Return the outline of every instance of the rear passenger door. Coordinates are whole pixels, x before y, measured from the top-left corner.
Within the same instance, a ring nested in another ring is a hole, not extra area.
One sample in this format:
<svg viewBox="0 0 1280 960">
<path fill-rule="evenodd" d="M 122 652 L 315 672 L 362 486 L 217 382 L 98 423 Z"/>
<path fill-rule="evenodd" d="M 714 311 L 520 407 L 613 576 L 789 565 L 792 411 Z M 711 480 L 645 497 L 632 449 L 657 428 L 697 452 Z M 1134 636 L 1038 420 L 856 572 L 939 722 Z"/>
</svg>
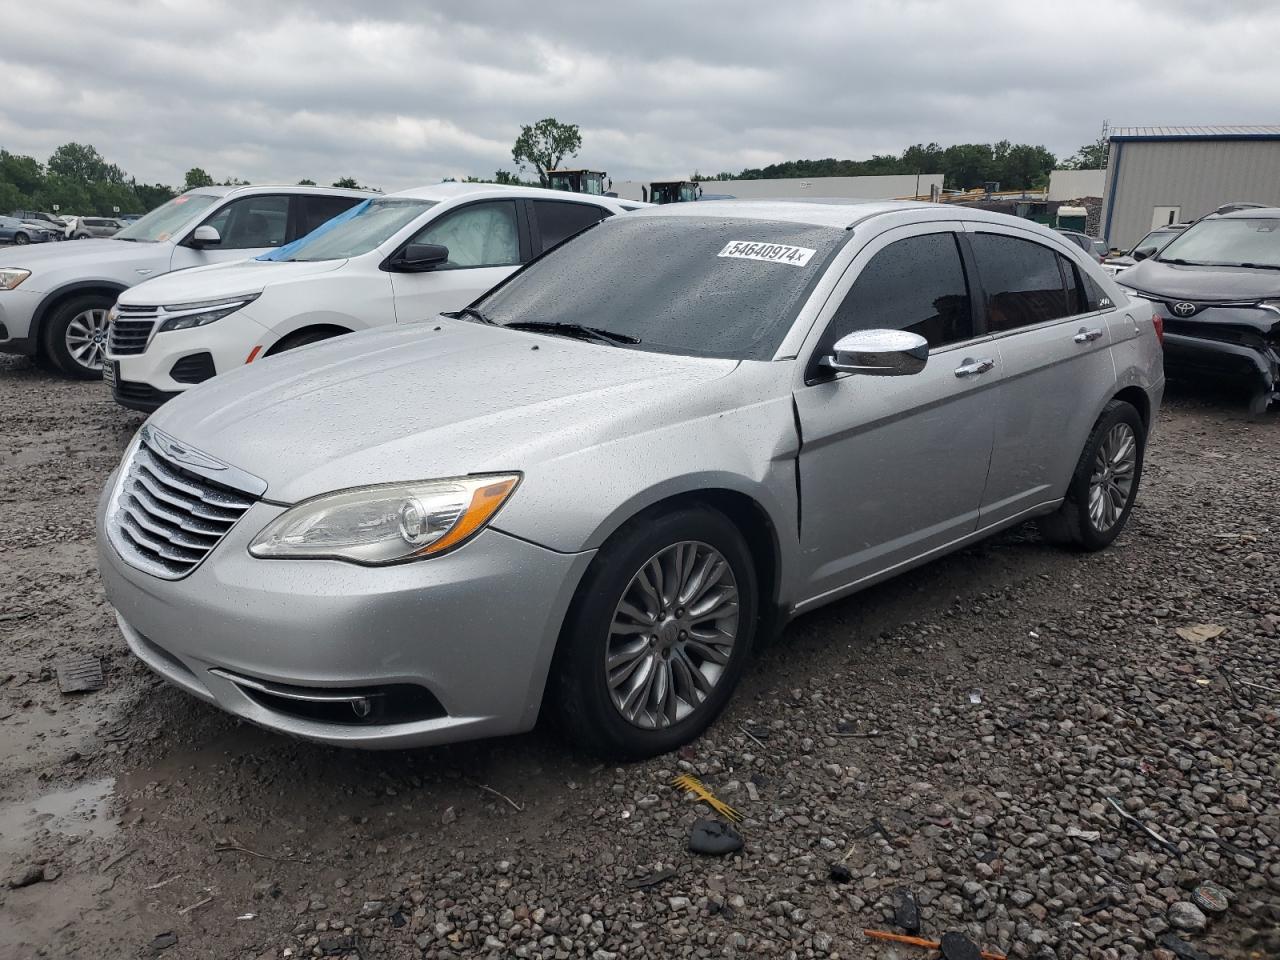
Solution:
<svg viewBox="0 0 1280 960">
<path fill-rule="evenodd" d="M 979 522 L 983 527 L 1009 519 L 1064 495 L 1101 399 L 1116 382 L 1107 321 L 1097 290 L 1073 259 L 1032 233 L 1013 227 L 966 223 L 966 230 L 984 296 L 985 325 L 995 340 L 1003 376 L 998 389 L 992 461 Z"/>
<path fill-rule="evenodd" d="M 552 200 L 528 200 L 535 256 L 551 248 L 611 215 L 611 211 L 595 204 L 581 202 Z"/>
<path fill-rule="evenodd" d="M 391 273 L 397 322 L 408 322 L 430 318 L 441 312 L 460 309 L 506 277 L 530 258 L 530 248 L 521 201 L 514 199 L 479 200 L 443 211 L 409 239 L 406 243 L 437 244 L 449 248 L 448 262 L 433 270 L 421 273 Z"/>
</svg>

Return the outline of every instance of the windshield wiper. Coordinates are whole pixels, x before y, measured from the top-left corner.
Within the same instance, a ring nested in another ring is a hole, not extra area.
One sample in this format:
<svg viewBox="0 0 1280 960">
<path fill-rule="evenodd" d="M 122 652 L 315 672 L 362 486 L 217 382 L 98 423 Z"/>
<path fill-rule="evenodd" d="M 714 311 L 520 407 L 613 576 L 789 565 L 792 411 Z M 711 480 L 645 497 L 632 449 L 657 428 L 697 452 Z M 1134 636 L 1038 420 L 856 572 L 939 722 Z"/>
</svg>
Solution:
<svg viewBox="0 0 1280 960">
<path fill-rule="evenodd" d="M 1276 270 L 1280 270 L 1280 265 L 1251 262 L 1242 262 L 1237 266 L 1248 268 L 1263 269 Z"/>
<path fill-rule="evenodd" d="M 469 317 L 482 323 L 489 325 L 493 325 L 496 323 L 490 317 L 477 308 L 471 306 L 467 306 L 456 311 L 442 313 L 443 316 L 455 319 L 461 319 Z"/>
<path fill-rule="evenodd" d="M 633 345 L 642 342 L 636 337 L 575 323 L 531 320 L 508 323 L 503 326 L 513 329 L 557 334 L 614 345 L 625 344 Z"/>
</svg>

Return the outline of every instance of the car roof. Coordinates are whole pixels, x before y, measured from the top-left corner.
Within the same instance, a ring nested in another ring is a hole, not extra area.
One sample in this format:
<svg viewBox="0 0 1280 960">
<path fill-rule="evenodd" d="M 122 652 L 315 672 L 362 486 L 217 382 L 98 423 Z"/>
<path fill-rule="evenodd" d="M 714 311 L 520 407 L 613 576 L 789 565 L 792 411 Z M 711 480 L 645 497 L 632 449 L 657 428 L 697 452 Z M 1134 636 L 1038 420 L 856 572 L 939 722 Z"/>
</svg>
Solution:
<svg viewBox="0 0 1280 960">
<path fill-rule="evenodd" d="M 252 185 L 196 187 L 183 192 L 189 194 L 223 197 L 231 194 L 264 192 L 269 193 L 285 191 L 292 194 L 313 194 L 329 196 L 348 196 L 366 198 L 379 195 L 376 191 L 290 184 L 250 184 Z"/>
<path fill-rule="evenodd" d="M 840 198 L 807 198 L 778 200 L 715 200 L 713 208 L 697 202 L 653 206 L 633 213 L 628 217 L 705 217 L 779 221 L 847 229 L 872 218 L 888 214 L 911 214 L 932 213 L 935 220 L 960 220 L 1036 227 L 1033 221 L 1006 214 L 959 206 L 907 200 L 864 200 Z M 1045 233 L 1057 233 L 1041 226 Z"/>
<path fill-rule="evenodd" d="M 533 187 L 474 182 L 457 182 L 449 181 L 402 190 L 386 195 L 391 197 L 419 199 L 440 202 L 476 195 L 498 195 L 509 194 L 513 196 L 599 203 L 603 201 L 614 203 L 620 202 L 618 198 Z M 630 203 L 639 201 L 624 201 Z"/>
<path fill-rule="evenodd" d="M 1217 213 L 1208 215 L 1205 219 L 1280 219 L 1280 207 L 1255 207 L 1241 209 L 1219 214 Z"/>
</svg>

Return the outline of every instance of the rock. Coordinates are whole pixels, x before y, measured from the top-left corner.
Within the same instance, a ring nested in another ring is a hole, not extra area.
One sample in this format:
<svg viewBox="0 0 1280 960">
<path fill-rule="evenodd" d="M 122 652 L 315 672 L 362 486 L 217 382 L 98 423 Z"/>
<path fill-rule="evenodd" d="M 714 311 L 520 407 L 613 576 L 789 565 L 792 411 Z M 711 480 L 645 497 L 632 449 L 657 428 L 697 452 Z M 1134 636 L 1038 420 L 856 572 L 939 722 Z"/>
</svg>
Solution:
<svg viewBox="0 0 1280 960">
<path fill-rule="evenodd" d="M 1166 914 L 1169 922 L 1175 929 L 1191 932 L 1200 932 L 1207 926 L 1207 919 L 1204 913 L 1194 903 L 1187 901 L 1179 901 L 1170 906 Z"/>
<path fill-rule="evenodd" d="M 45 880 L 45 868 L 39 865 L 28 865 L 28 866 L 10 878 L 9 886 L 16 889 L 26 887 Z"/>
<path fill-rule="evenodd" d="M 692 826 L 688 842 L 688 849 L 692 852 L 705 855 L 720 856 L 741 850 L 743 846 L 743 839 L 740 833 L 732 826 L 722 821 L 709 819 L 698 819 Z"/>
<path fill-rule="evenodd" d="M 829 876 L 831 880 L 840 883 L 849 883 L 852 879 L 852 873 L 848 866 L 843 863 L 832 863 L 829 868 Z"/>
<path fill-rule="evenodd" d="M 178 941 L 177 936 L 171 932 L 166 932 L 158 934 L 154 937 L 150 944 L 150 950 L 154 953 L 160 953 L 176 945 Z"/>
<path fill-rule="evenodd" d="M 919 909 L 914 895 L 910 890 L 903 888 L 897 891 L 895 897 L 895 904 L 894 923 L 909 934 L 916 934 L 920 931 L 921 925 Z"/>
</svg>

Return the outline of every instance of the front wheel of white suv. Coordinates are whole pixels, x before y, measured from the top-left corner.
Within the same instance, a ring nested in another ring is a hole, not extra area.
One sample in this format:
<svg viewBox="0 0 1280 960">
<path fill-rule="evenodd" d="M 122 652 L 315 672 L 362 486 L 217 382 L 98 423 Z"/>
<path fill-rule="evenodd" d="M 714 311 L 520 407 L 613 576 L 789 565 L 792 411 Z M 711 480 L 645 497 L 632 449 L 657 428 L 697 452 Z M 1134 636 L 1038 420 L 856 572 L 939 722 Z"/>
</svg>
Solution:
<svg viewBox="0 0 1280 960">
<path fill-rule="evenodd" d="M 1038 521 L 1042 535 L 1050 542 L 1088 551 L 1102 550 L 1117 537 L 1127 522 L 1137 496 L 1144 458 L 1147 431 L 1141 416 L 1134 406 L 1122 400 L 1112 400 L 1103 410 L 1087 440 L 1070 482 L 1065 500 L 1058 510 Z"/>
</svg>

